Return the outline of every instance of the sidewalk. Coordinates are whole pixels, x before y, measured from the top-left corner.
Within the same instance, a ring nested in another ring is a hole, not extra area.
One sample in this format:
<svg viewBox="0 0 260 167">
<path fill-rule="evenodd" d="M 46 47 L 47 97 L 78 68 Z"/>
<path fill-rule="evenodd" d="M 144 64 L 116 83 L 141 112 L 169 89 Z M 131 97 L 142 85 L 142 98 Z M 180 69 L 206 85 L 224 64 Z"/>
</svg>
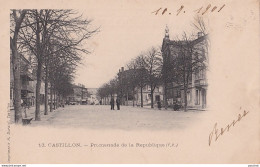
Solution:
<svg viewBox="0 0 260 167">
<path fill-rule="evenodd" d="M 160 110 L 157 106 L 158 105 L 154 105 L 154 108 L 151 108 L 151 105 L 144 105 L 143 107 L 139 106 L 134 105 L 136 106 L 128 105 L 128 107 L 139 108 L 141 108 L 153 110 L 157 110 L 170 111 L 174 111 L 174 109 L 170 107 L 169 106 L 166 110 L 163 106 Z M 188 107 L 187 106 L 187 111 L 192 111 L 190 112 L 199 111 L 207 111 L 207 109 L 192 108 Z M 185 110 L 180 110 L 178 111 L 178 109 L 176 112 L 181 112 Z"/>
<path fill-rule="evenodd" d="M 61 108 L 59 108 L 55 110 L 53 110 L 53 112 L 50 112 L 48 109 L 48 115 L 44 115 L 44 105 L 40 105 L 40 112 L 41 120 L 45 120 L 52 116 L 54 112 L 55 113 L 55 111 L 59 110 Z M 33 121 L 35 121 L 35 106 L 32 107 L 28 108 L 30 109 L 26 108 L 27 118 L 33 118 L 32 122 Z M 11 118 L 9 119 L 11 119 L 11 123 L 14 123 L 14 116 L 15 112 L 14 110 L 10 110 L 10 114 Z M 22 108 L 22 118 L 25 118 L 24 108 Z"/>
</svg>

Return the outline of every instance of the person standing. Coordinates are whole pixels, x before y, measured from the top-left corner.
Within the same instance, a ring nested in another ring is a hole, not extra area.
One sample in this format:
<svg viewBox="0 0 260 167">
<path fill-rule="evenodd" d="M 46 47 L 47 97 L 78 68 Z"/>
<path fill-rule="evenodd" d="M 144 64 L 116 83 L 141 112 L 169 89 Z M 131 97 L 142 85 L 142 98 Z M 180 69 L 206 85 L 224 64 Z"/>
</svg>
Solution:
<svg viewBox="0 0 260 167">
<path fill-rule="evenodd" d="M 120 100 L 117 98 L 116 100 L 117 110 L 120 110 Z"/>
<path fill-rule="evenodd" d="M 112 97 L 110 103 L 111 107 L 111 110 L 114 110 L 114 99 Z"/>
</svg>

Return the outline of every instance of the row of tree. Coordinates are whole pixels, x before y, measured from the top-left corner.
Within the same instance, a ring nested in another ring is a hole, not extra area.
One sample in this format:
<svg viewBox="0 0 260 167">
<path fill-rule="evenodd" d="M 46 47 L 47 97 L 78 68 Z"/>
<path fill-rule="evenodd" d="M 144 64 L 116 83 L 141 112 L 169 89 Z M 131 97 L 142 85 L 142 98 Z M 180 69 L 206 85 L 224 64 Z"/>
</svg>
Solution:
<svg viewBox="0 0 260 167">
<path fill-rule="evenodd" d="M 170 41 L 168 27 L 166 27 L 164 42 L 162 48 L 157 48 L 153 47 L 147 51 L 142 53 L 126 65 L 126 71 L 120 71 L 116 77 L 99 88 L 98 93 L 101 98 L 111 97 L 116 93 L 122 100 L 124 99 L 129 100 L 129 96 L 130 94 L 134 106 L 135 96 L 137 88 L 140 90 L 141 100 L 141 107 L 143 107 L 143 88 L 148 84 L 150 88 L 151 100 L 151 108 L 154 108 L 154 101 L 153 96 L 155 88 L 162 84 L 164 88 L 164 105 L 166 109 L 168 107 L 167 100 L 168 97 L 167 90 L 168 83 L 174 83 L 179 85 L 183 91 L 184 97 L 184 109 L 186 112 L 187 106 L 187 92 L 192 79 L 192 75 L 197 73 L 199 71 L 208 70 L 208 51 L 209 43 L 208 34 L 205 22 L 201 17 L 196 17 L 192 25 L 196 33 L 192 32 L 189 36 L 184 32 L 181 38 L 177 38 L 172 41 Z M 171 42 L 172 48 L 164 46 L 169 44 Z"/>
<path fill-rule="evenodd" d="M 91 29 L 90 25 L 92 21 L 88 19 L 84 19 L 77 11 L 71 10 L 53 10 L 43 9 L 41 10 L 34 9 L 30 10 L 11 10 L 10 17 L 11 26 L 10 29 L 10 38 L 11 58 L 13 67 L 14 85 L 14 99 L 15 121 L 16 123 L 20 123 L 22 118 L 21 103 L 20 62 L 20 54 L 26 54 L 32 56 L 32 65 L 36 72 L 35 76 L 37 81 L 36 86 L 36 97 L 35 120 L 41 120 L 40 109 L 40 90 L 42 81 L 45 81 L 45 110 L 44 114 L 48 115 L 48 94 L 51 93 L 50 112 L 53 108 L 53 104 L 57 103 L 59 97 L 64 97 L 71 93 L 73 78 L 76 67 L 80 62 L 82 58 L 82 53 L 88 54 L 90 52 L 83 47 L 85 41 L 98 31 L 98 29 Z M 53 93 L 57 99 L 52 99 Z"/>
<path fill-rule="evenodd" d="M 151 107 L 154 107 L 153 101 L 153 96 L 155 88 L 161 83 L 161 72 L 163 63 L 160 49 L 153 47 L 145 52 L 143 52 L 138 56 L 130 61 L 126 66 L 126 70 L 119 71 L 118 75 L 98 89 L 98 93 L 101 98 L 111 97 L 115 94 L 123 101 L 125 98 L 127 103 L 129 99 L 133 100 L 133 106 L 135 101 L 135 96 L 137 88 L 140 88 L 141 94 L 141 107 L 143 107 L 143 89 L 146 85 L 150 85 L 151 101 Z"/>
</svg>

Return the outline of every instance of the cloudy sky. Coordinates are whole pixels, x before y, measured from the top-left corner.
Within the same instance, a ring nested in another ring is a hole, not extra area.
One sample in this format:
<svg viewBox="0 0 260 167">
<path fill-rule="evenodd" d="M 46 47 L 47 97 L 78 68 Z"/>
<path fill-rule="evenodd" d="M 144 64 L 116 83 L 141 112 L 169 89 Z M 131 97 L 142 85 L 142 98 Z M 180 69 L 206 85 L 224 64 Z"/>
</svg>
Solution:
<svg viewBox="0 0 260 167">
<path fill-rule="evenodd" d="M 160 47 L 165 33 L 165 28 L 167 24 L 169 28 L 170 39 L 180 35 L 185 31 L 191 32 L 191 22 L 194 18 L 194 12 L 181 13 L 176 17 L 176 11 L 180 8 L 181 4 L 170 5 L 174 7 L 168 7 L 168 13 L 162 15 L 160 14 L 156 15 L 152 12 L 164 6 L 156 5 L 145 5 L 145 3 L 128 3 L 124 3 L 106 6 L 101 4 L 97 7 L 93 6 L 79 10 L 86 17 L 93 19 L 92 27 L 100 27 L 100 32 L 94 36 L 88 41 L 86 46 L 92 53 L 88 55 L 84 56 L 83 64 L 78 67 L 77 75 L 75 79 L 75 83 L 80 83 L 89 88 L 97 88 L 114 77 L 117 73 L 120 67 L 125 66 L 126 63 L 137 56 L 142 52 L 147 50 L 153 46 Z"/>
</svg>

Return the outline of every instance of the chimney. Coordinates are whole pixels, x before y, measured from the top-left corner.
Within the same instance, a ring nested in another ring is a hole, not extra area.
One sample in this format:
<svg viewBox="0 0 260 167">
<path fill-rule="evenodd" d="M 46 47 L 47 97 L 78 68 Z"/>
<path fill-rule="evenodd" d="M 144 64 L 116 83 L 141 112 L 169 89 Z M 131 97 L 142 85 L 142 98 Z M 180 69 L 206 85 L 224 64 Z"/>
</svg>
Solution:
<svg viewBox="0 0 260 167">
<path fill-rule="evenodd" d="M 123 72 L 124 71 L 124 67 L 121 67 L 121 72 Z"/>
</svg>

